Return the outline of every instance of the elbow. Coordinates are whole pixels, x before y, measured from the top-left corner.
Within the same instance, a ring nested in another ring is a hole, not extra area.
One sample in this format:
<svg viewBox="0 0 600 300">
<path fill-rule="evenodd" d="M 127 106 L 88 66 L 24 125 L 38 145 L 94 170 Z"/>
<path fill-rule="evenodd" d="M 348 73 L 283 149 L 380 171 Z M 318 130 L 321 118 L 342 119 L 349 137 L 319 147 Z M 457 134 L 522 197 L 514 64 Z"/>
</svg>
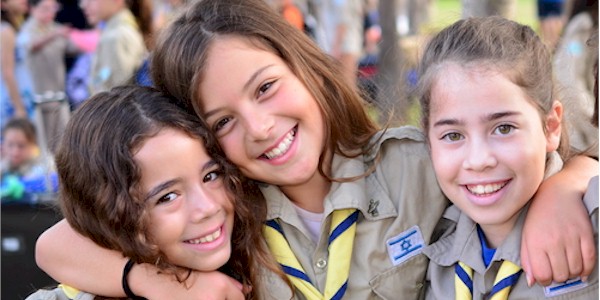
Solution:
<svg viewBox="0 0 600 300">
<path fill-rule="evenodd" d="M 35 261 L 38 267 L 46 273 L 50 263 L 48 256 L 49 250 L 48 252 L 49 243 L 47 242 L 48 238 L 48 231 L 52 229 L 48 229 L 39 236 L 36 242 L 35 247 Z"/>
<path fill-rule="evenodd" d="M 52 254 L 57 252 L 53 250 L 53 246 L 55 246 L 57 240 L 55 236 L 56 226 L 61 223 L 66 221 L 63 219 L 57 224 L 49 228 L 40 235 L 37 240 L 35 246 L 35 261 L 38 267 L 45 272 L 52 278 L 56 279 L 54 275 L 49 271 L 57 269 L 52 266 L 57 263 L 57 258 L 52 256 Z"/>
</svg>

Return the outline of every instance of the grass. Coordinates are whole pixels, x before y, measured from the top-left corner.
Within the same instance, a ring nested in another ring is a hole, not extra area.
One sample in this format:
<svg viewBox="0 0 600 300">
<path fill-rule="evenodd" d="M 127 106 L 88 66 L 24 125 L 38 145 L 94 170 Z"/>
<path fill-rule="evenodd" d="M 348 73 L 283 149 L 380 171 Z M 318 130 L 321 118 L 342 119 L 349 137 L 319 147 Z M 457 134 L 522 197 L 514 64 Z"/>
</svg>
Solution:
<svg viewBox="0 0 600 300">
<path fill-rule="evenodd" d="M 424 33 L 430 33 L 438 31 L 461 18 L 461 0 L 435 0 L 432 5 L 430 15 L 430 20 L 423 28 Z M 536 0 L 517 0 L 517 5 L 515 12 L 514 20 L 520 23 L 528 25 L 537 30 L 538 26 L 539 28 L 536 9 Z"/>
</svg>

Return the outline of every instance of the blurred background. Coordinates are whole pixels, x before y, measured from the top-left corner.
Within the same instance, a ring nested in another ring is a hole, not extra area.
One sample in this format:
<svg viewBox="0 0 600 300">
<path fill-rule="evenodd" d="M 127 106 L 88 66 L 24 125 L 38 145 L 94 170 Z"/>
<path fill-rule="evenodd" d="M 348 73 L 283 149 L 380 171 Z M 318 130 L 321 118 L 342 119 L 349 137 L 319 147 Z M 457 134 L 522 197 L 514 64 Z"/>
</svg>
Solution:
<svg viewBox="0 0 600 300">
<path fill-rule="evenodd" d="M 39 288 L 50 287 L 57 284 L 35 266 L 34 251 L 35 242 L 40 233 L 61 219 L 57 204 L 58 181 L 53 163 L 53 152 L 63 129 L 73 111 L 93 93 L 112 87 L 107 81 L 99 85 L 92 63 L 105 21 L 90 19 L 84 10 L 83 2 L 100 1 L 106 5 L 125 1 L 136 18 L 146 53 L 151 53 L 155 35 L 179 12 L 186 9 L 191 0 L 1 0 L 2 18 L 0 112 L 1 135 L 0 140 L 1 178 L 1 299 L 22 299 Z M 571 143 L 582 150 L 598 139 L 598 130 L 589 123 L 595 99 L 593 89 L 593 67 L 598 58 L 598 2 L 589 0 L 265 0 L 293 25 L 307 34 L 325 51 L 337 59 L 345 68 L 347 77 L 366 93 L 366 107 L 373 118 L 383 124 L 401 125 L 408 124 L 419 126 L 418 102 L 409 95 L 418 78 L 416 67 L 421 51 L 431 35 L 457 20 L 471 16 L 501 15 L 532 27 L 542 38 L 554 55 L 556 77 L 570 97 L 565 98 L 566 117 L 570 124 Z M 147 56 L 129 59 L 136 64 L 127 72 L 128 81 L 146 85 L 152 84 L 147 71 Z M 122 70 L 104 70 L 103 75 L 126 72 Z M 334 36 L 344 32 L 344 37 Z"/>
</svg>

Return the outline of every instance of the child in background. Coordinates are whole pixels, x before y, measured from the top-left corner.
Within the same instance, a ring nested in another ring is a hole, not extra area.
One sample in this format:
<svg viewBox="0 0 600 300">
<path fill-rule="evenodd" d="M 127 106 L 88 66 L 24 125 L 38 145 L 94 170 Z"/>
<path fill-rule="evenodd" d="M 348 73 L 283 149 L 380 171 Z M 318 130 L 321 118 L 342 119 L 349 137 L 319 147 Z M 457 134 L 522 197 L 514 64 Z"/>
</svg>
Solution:
<svg viewBox="0 0 600 300">
<path fill-rule="evenodd" d="M 277 267 L 271 260 L 261 235 L 262 219 L 266 214 L 266 204 L 258 189 L 240 176 L 238 171 L 223 158 L 217 143 L 202 122 L 196 117 L 187 113 L 162 94 L 151 88 L 125 86 L 97 94 L 79 108 L 68 125 L 56 156 L 56 163 L 61 182 L 60 191 L 60 202 L 63 215 L 78 233 L 90 238 L 101 246 L 122 252 L 133 263 L 150 263 L 158 267 L 161 273 L 169 274 L 184 286 L 194 281 L 191 270 L 207 271 L 222 270 L 242 283 L 250 286 L 257 281 L 258 266 L 269 266 L 275 271 Z M 41 291 L 28 299 L 43 299 L 42 295 L 50 293 L 63 293 L 62 288 L 51 291 Z M 258 290 L 252 290 L 247 299 L 259 299 Z M 136 299 L 130 291 L 128 297 Z"/>
<path fill-rule="evenodd" d="M 57 179 L 52 162 L 47 160 L 40 155 L 40 151 L 37 144 L 36 129 L 34 125 L 27 118 L 16 118 L 8 121 L 2 131 L 2 153 L 1 172 L 2 190 L 1 195 L 3 203 L 12 201 L 25 202 L 33 202 L 37 201 L 36 194 L 49 193 L 57 192 Z"/>
<path fill-rule="evenodd" d="M 447 204 L 437 184 L 424 137 L 417 128 L 405 127 L 380 131 L 365 112 L 362 99 L 351 84 L 344 79 L 339 65 L 304 34 L 293 27 L 262 0 L 205 0 L 195 2 L 162 32 L 152 56 L 152 71 L 155 84 L 205 120 L 216 135 L 227 157 L 249 178 L 262 182 L 261 189 L 267 200 L 268 210 L 266 233 L 271 251 L 278 258 L 294 284 L 294 290 L 271 273 L 265 273 L 260 287 L 273 299 L 343 297 L 347 299 L 418 299 L 422 294 L 428 260 L 420 251 L 437 237 L 435 228 Z M 62 222 L 40 237 L 36 247 L 38 264 L 55 278 L 94 293 L 118 296 L 123 293 L 118 281 L 125 261 L 86 240 L 72 238 L 72 229 Z M 577 237 L 578 243 L 558 239 L 549 252 L 533 251 L 536 259 L 549 255 L 560 264 L 552 267 L 559 272 L 581 274 L 582 260 L 595 260 L 582 254 L 578 262 L 566 263 L 564 251 L 581 253 L 580 230 L 585 230 L 583 247 L 594 249 L 589 219 L 572 232 L 572 222 L 581 222 L 583 217 L 571 212 L 578 207 L 590 177 L 597 174 L 597 162 L 583 157 L 573 167 L 548 179 L 553 198 L 536 201 L 553 203 L 539 208 L 546 219 L 554 207 L 561 207 L 560 214 L 570 221 L 555 228 L 563 219 L 533 231 L 534 244 L 545 245 L 550 239 L 541 238 L 550 231 Z M 133 266 L 130 280 L 133 290 L 144 296 L 156 295 L 171 299 L 192 299 L 201 296 L 219 299 L 223 289 L 236 288 L 226 282 L 206 280 L 216 272 L 200 274 L 193 287 L 186 290 L 153 276 L 143 276 L 154 267 L 148 263 Z M 348 220 L 348 230 L 335 230 L 340 220 Z M 344 232 L 341 244 L 337 242 L 337 232 Z M 73 246 L 65 250 L 65 242 Z M 539 217 L 530 223 L 539 224 Z"/>
<path fill-rule="evenodd" d="M 500 17 L 463 19 L 443 30 L 431 40 L 424 53 L 420 68 L 421 79 L 419 87 L 424 129 L 428 138 L 434 168 L 441 188 L 454 204 L 446 210 L 445 216 L 452 224 L 443 237 L 423 251 L 429 258 L 427 299 L 448 299 L 452 290 L 458 299 L 507 299 L 510 292 L 510 299 L 543 299 L 560 295 L 573 299 L 598 299 L 597 263 L 589 279 L 576 278 L 544 288 L 541 284 L 529 287 L 522 270 L 519 252 L 524 218 L 528 205 L 544 178 L 560 170 L 564 161 L 569 159 L 569 146 L 562 122 L 563 106 L 558 100 L 552 77 L 551 55 L 544 44 L 531 28 Z M 598 198 L 589 210 L 594 225 L 598 223 Z M 597 241 L 599 231 L 595 226 L 595 236 Z"/>
<path fill-rule="evenodd" d="M 27 74 L 23 74 L 22 58 L 17 55 L 16 40 L 17 33 L 20 27 L 23 15 L 27 13 L 28 8 L 27 4 L 27 0 L 0 0 L 0 9 L 1 13 L 0 22 L 0 54 L 0 67 L 1 71 L 0 75 L 0 126 L 3 126 L 11 117 L 23 118 L 29 116 L 32 99 L 29 88 Z"/>
<path fill-rule="evenodd" d="M 65 54 L 76 54 L 79 50 L 69 39 L 69 29 L 53 21 L 59 6 L 57 0 L 30 0 L 30 15 L 22 26 L 17 39 L 17 44 L 24 52 L 24 61 L 33 83 L 34 92 L 40 101 L 46 100 L 60 100 L 54 98 L 58 95 L 64 95 L 66 73 Z M 41 120 L 38 124 L 43 125 L 39 129 L 44 131 L 45 140 L 47 145 L 43 145 L 53 152 L 57 140 L 68 122 L 69 114 L 68 102 L 64 98 L 62 103 L 55 101 L 37 104 L 41 112 Z"/>
<path fill-rule="evenodd" d="M 151 23 L 151 12 L 146 4 L 149 0 L 81 0 L 80 4 L 90 24 L 100 27 L 101 31 L 98 43 L 92 61 L 90 79 L 90 91 L 91 95 L 101 91 L 105 91 L 115 86 L 123 84 L 129 81 L 140 67 L 147 54 L 147 48 L 144 37 L 150 33 Z"/>
</svg>

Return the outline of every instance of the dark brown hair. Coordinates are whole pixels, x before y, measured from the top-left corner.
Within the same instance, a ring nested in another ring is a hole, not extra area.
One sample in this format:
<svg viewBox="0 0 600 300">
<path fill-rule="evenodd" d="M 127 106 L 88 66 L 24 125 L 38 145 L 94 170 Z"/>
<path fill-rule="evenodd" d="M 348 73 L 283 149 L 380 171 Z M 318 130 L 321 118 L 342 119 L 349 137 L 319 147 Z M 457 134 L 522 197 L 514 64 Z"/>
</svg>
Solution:
<svg viewBox="0 0 600 300">
<path fill-rule="evenodd" d="M 18 25 L 15 19 L 15 17 L 13 13 L 6 9 L 4 5 L 0 8 L 0 20 L 7 22 L 15 31 L 17 31 L 19 26 Z M 0 1 L 4 3 L 8 0 L 0 0 Z"/>
<path fill-rule="evenodd" d="M 28 142 L 33 144 L 37 144 L 37 137 L 35 125 L 29 120 L 25 118 L 13 118 L 8 121 L 2 128 L 2 136 L 4 136 L 8 130 L 20 130 L 25 136 Z"/>
<path fill-rule="evenodd" d="M 232 256 L 223 270 L 245 284 L 257 283 L 258 263 L 276 269 L 262 236 L 262 222 L 266 217 L 266 203 L 257 187 L 250 181 L 246 180 L 234 166 L 225 159 L 216 140 L 198 117 L 183 110 L 170 98 L 150 87 L 122 86 L 95 95 L 88 100 L 75 112 L 66 129 L 56 155 L 56 162 L 60 184 L 59 192 L 61 208 L 65 217 L 75 230 L 88 237 L 101 246 L 119 251 L 136 262 L 156 263 L 159 268 L 175 274 L 180 281 L 185 280 L 186 271 L 171 264 L 146 233 L 149 225 L 149 211 L 143 200 L 140 185 L 141 173 L 133 158 L 134 154 L 147 139 L 157 134 L 161 129 L 170 128 L 183 132 L 202 141 L 208 154 L 222 168 L 224 184 L 235 208 L 234 229 L 232 235 Z"/>
<path fill-rule="evenodd" d="M 263 0 L 199 0 L 189 5 L 186 11 L 177 18 L 159 35 L 151 61 L 152 78 L 158 88 L 165 91 L 181 101 L 182 105 L 202 116 L 199 87 L 205 75 L 206 57 L 211 46 L 220 36 L 232 36 L 246 39 L 259 49 L 269 51 L 282 58 L 294 74 L 303 84 L 317 102 L 324 117 L 327 143 L 320 156 L 319 172 L 329 179 L 329 167 L 324 165 L 325 154 L 334 152 L 349 157 L 355 157 L 364 153 L 371 138 L 379 128 L 369 117 L 364 108 L 364 100 L 354 86 L 345 81 L 338 63 L 332 58 L 328 56 L 305 34 L 291 25 Z"/>
<path fill-rule="evenodd" d="M 149 0 L 126 0 L 126 5 L 132 13 L 136 20 L 136 22 L 143 37 L 147 48 L 152 50 L 153 44 L 153 38 L 152 19 L 153 3 Z"/>
</svg>

